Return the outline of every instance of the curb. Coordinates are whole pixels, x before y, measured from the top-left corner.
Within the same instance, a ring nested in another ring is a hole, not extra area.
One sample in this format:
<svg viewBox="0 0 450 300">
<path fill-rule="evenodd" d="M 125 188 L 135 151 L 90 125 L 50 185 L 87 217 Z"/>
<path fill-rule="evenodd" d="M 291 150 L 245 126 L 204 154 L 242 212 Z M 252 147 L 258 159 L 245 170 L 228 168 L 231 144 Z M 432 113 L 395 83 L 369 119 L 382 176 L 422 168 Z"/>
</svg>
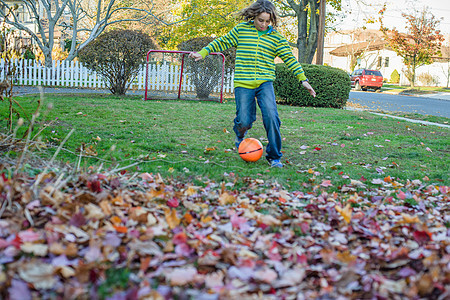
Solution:
<svg viewBox="0 0 450 300">
<path fill-rule="evenodd" d="M 435 126 L 443 128 L 450 128 L 450 125 L 443 124 L 426 121 L 421 120 L 411 119 L 408 118 L 395 116 L 383 113 L 371 112 L 373 111 L 357 108 L 347 107 L 343 108 L 347 110 L 358 111 L 362 111 L 370 113 L 376 115 L 385 117 L 389 117 L 395 119 L 406 121 L 413 123 L 417 123 L 422 124 L 428 126 Z"/>
</svg>

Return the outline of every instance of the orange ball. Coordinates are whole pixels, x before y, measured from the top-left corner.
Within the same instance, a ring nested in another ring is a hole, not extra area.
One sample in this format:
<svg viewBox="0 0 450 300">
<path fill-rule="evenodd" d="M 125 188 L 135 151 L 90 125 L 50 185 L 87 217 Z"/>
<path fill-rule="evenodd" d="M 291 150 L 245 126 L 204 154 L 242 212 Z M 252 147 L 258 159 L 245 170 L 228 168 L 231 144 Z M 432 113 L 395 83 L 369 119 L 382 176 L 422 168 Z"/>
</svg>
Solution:
<svg viewBox="0 0 450 300">
<path fill-rule="evenodd" d="M 241 158 L 245 161 L 250 162 L 254 162 L 258 161 L 261 157 L 263 153 L 263 146 L 260 141 L 254 138 L 247 138 L 242 141 L 239 147 L 238 152 Z"/>
</svg>

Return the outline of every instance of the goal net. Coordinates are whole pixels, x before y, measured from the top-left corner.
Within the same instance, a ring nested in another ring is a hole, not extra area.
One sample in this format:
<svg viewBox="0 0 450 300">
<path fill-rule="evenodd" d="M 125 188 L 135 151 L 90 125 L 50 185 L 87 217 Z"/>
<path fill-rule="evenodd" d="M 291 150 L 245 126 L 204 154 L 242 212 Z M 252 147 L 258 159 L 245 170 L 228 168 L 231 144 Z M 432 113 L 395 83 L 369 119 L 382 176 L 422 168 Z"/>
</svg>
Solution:
<svg viewBox="0 0 450 300">
<path fill-rule="evenodd" d="M 150 50 L 147 54 L 145 85 L 145 100 L 158 99 L 206 100 L 222 102 L 223 98 L 223 93 L 225 64 L 225 56 L 221 53 L 212 53 L 205 58 L 197 62 L 192 58 L 188 58 L 190 51 L 154 50 Z"/>
</svg>

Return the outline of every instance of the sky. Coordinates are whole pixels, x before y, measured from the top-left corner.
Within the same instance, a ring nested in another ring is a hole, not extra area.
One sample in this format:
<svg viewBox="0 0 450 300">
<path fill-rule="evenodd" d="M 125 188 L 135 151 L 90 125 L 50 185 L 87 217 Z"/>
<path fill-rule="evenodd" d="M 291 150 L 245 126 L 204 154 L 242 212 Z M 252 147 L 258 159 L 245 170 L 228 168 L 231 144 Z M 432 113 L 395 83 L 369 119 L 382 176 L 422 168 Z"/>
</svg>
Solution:
<svg viewBox="0 0 450 300">
<path fill-rule="evenodd" d="M 437 18 L 442 20 L 438 28 L 444 33 L 450 34 L 450 0 L 364 0 L 342 0 L 343 7 L 349 11 L 346 18 L 337 26 L 341 29 L 354 29 L 366 25 L 367 28 L 375 29 L 379 29 L 379 23 L 373 24 L 365 24 L 364 20 L 370 17 L 374 17 L 378 21 L 378 11 L 382 8 L 382 4 L 386 1 L 387 7 L 384 19 L 384 25 L 389 28 L 393 28 L 395 27 L 400 31 L 405 32 L 405 24 L 406 19 L 402 17 L 402 13 L 410 14 L 414 14 L 414 9 L 421 11 L 426 7 Z M 361 2 L 373 4 L 370 6 L 362 5 Z"/>
</svg>

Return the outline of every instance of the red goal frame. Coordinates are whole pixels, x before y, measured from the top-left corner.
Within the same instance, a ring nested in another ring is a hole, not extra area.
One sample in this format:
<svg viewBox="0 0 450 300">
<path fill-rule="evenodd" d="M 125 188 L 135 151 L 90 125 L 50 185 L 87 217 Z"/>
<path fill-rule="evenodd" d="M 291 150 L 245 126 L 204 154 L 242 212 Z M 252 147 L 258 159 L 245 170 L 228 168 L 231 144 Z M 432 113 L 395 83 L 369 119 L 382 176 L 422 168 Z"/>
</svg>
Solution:
<svg viewBox="0 0 450 300">
<path fill-rule="evenodd" d="M 188 51 L 166 50 L 160 50 L 152 49 L 147 52 L 146 63 L 145 86 L 145 96 L 144 100 L 157 99 L 151 96 L 148 90 L 149 72 L 149 58 L 152 53 L 164 53 L 181 54 L 181 64 L 179 80 L 178 87 L 178 95 L 177 99 L 182 99 L 181 94 L 183 78 L 184 66 L 185 58 L 192 52 Z M 215 52 L 208 55 L 215 55 L 219 56 L 222 60 L 222 64 L 220 87 L 220 103 L 224 102 L 223 101 L 224 80 L 225 68 L 225 58 L 224 54 Z M 205 100 L 203 99 L 197 99 L 200 100 Z"/>
</svg>

